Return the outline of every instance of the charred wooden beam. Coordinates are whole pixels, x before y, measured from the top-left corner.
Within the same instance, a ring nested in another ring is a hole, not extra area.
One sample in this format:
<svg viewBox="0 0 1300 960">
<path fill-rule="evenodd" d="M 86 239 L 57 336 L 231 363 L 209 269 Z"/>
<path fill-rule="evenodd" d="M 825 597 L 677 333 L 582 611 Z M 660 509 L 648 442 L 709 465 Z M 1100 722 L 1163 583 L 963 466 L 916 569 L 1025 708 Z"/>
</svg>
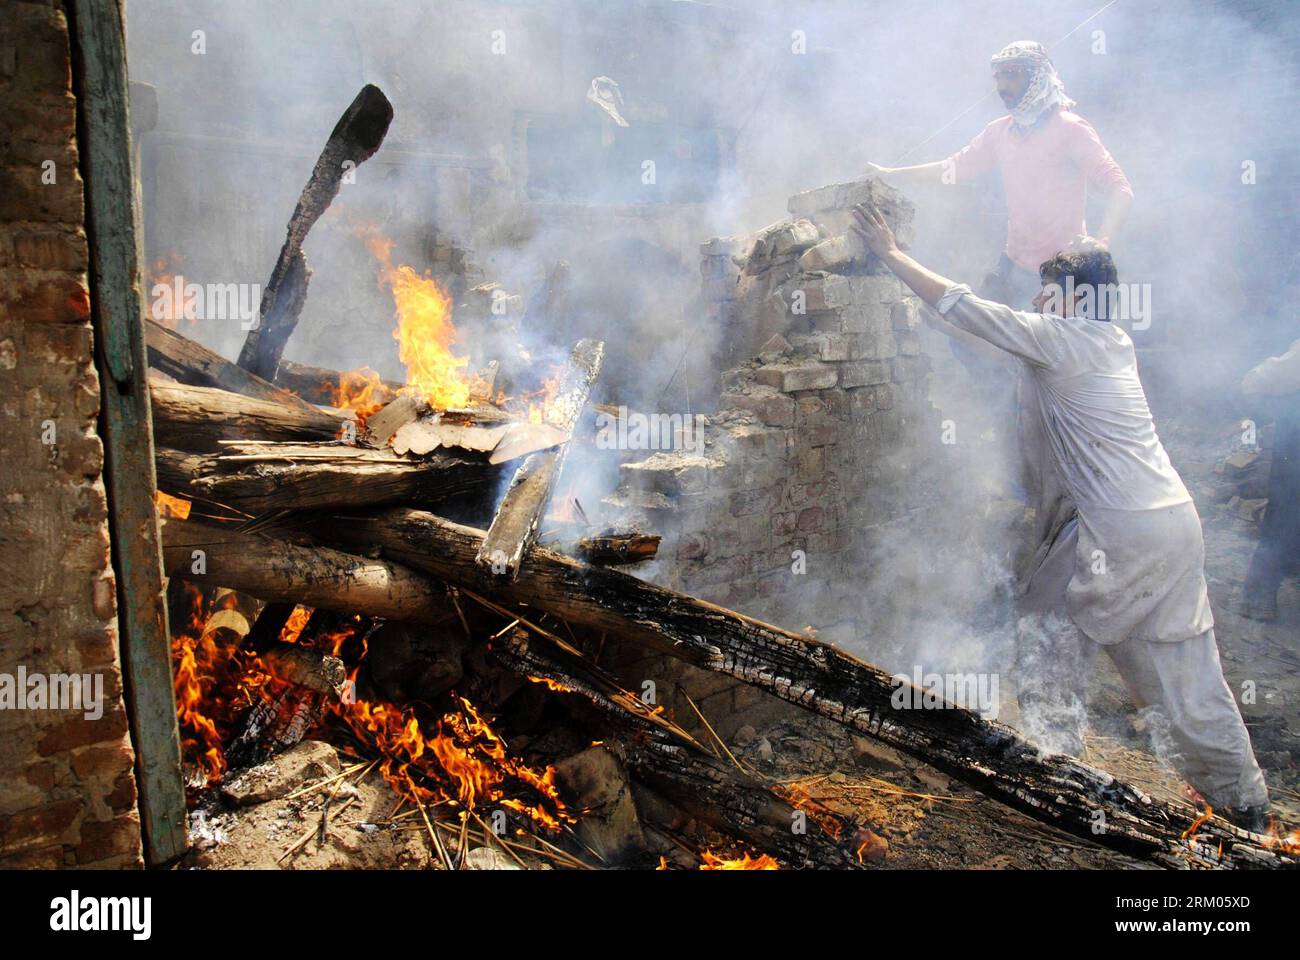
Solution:
<svg viewBox="0 0 1300 960">
<path fill-rule="evenodd" d="M 274 510 L 314 510 L 409 503 L 433 504 L 488 486 L 501 471 L 484 459 L 438 452 L 426 457 L 401 456 L 389 450 L 376 450 L 331 443 L 227 443 L 220 454 L 190 454 L 161 446 L 157 452 L 159 487 L 169 494 L 221 503 L 255 516 Z"/>
<path fill-rule="evenodd" d="M 201 584 L 227 587 L 267 601 L 305 605 L 345 613 L 362 613 L 381 618 L 426 623 L 441 623 L 453 615 L 448 609 L 445 589 L 417 572 L 390 562 L 365 558 L 318 546 L 304 547 L 235 530 L 233 526 L 171 519 L 163 525 L 164 565 L 168 575 Z"/>
<path fill-rule="evenodd" d="M 479 566 L 506 580 L 518 577 L 525 555 L 537 536 L 539 525 L 560 474 L 570 442 L 566 439 L 557 446 L 530 454 L 518 468 L 490 526 L 477 557 Z M 548 425 L 570 437 L 586 404 L 602 363 L 604 342 L 583 339 L 574 346 L 556 398 L 548 406 L 545 416 Z"/>
<path fill-rule="evenodd" d="M 260 655 L 272 650 L 297 604 L 283 601 L 273 601 L 264 605 L 243 642 L 245 646 Z"/>
<path fill-rule="evenodd" d="M 282 389 L 231 362 L 200 344 L 146 317 L 145 328 L 150 366 L 186 385 L 217 388 L 243 395 L 280 403 L 300 409 L 315 412 L 315 408 L 307 401 L 286 389 Z"/>
<path fill-rule="evenodd" d="M 1104 772 L 1066 755 L 1045 755 L 1015 729 L 948 703 L 944 709 L 898 709 L 893 703 L 899 686 L 891 675 L 832 646 L 636 578 L 615 569 L 594 567 L 535 546 L 528 557 L 529 574 L 513 582 L 486 577 L 477 563 L 485 534 L 422 511 L 392 510 L 371 519 L 331 519 L 326 536 L 381 549 L 386 557 L 452 582 L 486 585 L 493 597 L 545 610 L 568 620 L 641 642 L 710 671 L 725 674 L 896 747 L 1034 818 L 1092 842 L 1168 866 L 1253 867 L 1295 866 L 1300 859 L 1220 820 L 1201 823 L 1190 805 L 1162 802 Z"/>
<path fill-rule="evenodd" d="M 621 565 L 638 563 L 656 556 L 661 540 L 661 536 L 636 533 L 614 533 L 603 535 L 579 538 L 573 550 L 580 560 L 596 565 Z"/>
<path fill-rule="evenodd" d="M 192 452 L 218 451 L 222 440 L 316 441 L 334 439 L 344 427 L 344 420 L 313 408 L 305 409 L 270 400 L 249 397 L 219 389 L 186 385 L 151 379 L 150 386 L 155 441 L 159 445 Z"/>
<path fill-rule="evenodd" d="M 259 325 L 249 332 L 239 356 L 239 366 L 266 380 L 274 378 L 286 343 L 294 330 L 304 301 L 311 273 L 301 248 L 307 233 L 337 195 L 344 175 L 374 154 L 380 148 L 393 116 L 392 105 L 378 87 L 367 83 L 345 111 L 331 133 L 302 192 L 288 225 L 286 239 L 264 291 L 259 310 Z"/>
</svg>

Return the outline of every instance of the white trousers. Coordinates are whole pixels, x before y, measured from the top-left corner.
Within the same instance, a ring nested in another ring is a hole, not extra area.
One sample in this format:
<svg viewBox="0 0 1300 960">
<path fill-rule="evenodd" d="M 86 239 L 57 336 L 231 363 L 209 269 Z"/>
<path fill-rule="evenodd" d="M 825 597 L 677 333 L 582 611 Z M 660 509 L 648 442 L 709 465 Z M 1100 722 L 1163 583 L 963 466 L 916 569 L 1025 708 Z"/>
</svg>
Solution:
<svg viewBox="0 0 1300 960">
<path fill-rule="evenodd" d="M 1065 612 L 1065 590 L 1073 575 L 1077 529 L 1073 521 L 1062 532 L 1031 579 L 1022 601 L 1018 632 L 1018 683 L 1022 729 L 1049 750 L 1077 755 L 1082 751 L 1090 663 L 1099 649 L 1104 649 L 1115 665 L 1137 706 L 1147 712 L 1152 723 L 1154 747 L 1214 807 L 1236 808 L 1268 803 L 1267 789 L 1236 702 L 1224 678 L 1213 629 L 1181 641 L 1128 640 L 1102 645 L 1091 640 L 1071 622 Z"/>
</svg>

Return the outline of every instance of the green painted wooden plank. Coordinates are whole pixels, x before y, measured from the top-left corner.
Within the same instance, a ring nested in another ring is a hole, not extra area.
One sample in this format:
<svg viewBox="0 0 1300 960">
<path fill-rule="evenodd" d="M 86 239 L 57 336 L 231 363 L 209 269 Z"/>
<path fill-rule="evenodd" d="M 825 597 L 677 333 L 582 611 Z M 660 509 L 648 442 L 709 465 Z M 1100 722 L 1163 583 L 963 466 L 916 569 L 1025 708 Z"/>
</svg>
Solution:
<svg viewBox="0 0 1300 960">
<path fill-rule="evenodd" d="M 118 596 L 119 633 L 128 709 L 137 761 L 137 779 L 147 862 L 158 865 L 186 852 L 186 816 L 166 610 L 162 582 L 161 546 L 153 499 L 156 482 L 139 268 L 142 258 L 129 123 L 125 41 L 121 0 L 71 0 L 67 6 L 74 43 L 74 85 L 78 103 L 80 160 L 85 187 L 92 313 L 102 394 L 106 481 Z"/>
</svg>

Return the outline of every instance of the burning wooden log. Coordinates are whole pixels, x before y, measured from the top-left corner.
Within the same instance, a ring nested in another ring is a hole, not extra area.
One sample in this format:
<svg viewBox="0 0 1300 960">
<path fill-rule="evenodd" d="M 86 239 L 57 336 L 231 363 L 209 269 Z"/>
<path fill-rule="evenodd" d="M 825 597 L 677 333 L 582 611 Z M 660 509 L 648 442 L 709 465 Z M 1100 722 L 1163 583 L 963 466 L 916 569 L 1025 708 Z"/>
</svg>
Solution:
<svg viewBox="0 0 1300 960">
<path fill-rule="evenodd" d="M 1012 728 L 951 704 L 944 709 L 899 710 L 892 703 L 899 686 L 889 674 L 824 643 L 640 580 L 614 569 L 589 566 L 545 549 L 534 547 L 528 558 L 530 575 L 515 581 L 486 578 L 495 596 L 551 612 L 570 621 L 641 642 L 707 670 L 725 674 L 896 747 L 1028 815 L 1083 838 L 1131 855 L 1171 866 L 1268 867 L 1297 864 L 1296 857 L 1271 849 L 1252 835 L 1217 820 L 1202 822 L 1191 807 L 1160 801 L 1073 757 L 1044 754 Z M 418 510 L 393 510 L 371 519 L 333 519 L 326 534 L 341 541 L 382 547 L 385 556 L 450 581 L 476 585 L 486 579 L 476 563 L 485 540 L 483 533 Z"/>
<path fill-rule="evenodd" d="M 274 383 L 313 403 L 332 407 L 338 403 L 345 374 L 337 370 L 307 365 L 282 359 L 277 369 Z M 392 381 L 380 381 L 381 395 L 378 400 L 395 397 L 403 385 Z"/>
<path fill-rule="evenodd" d="M 526 552 L 535 540 L 540 522 L 559 476 L 569 444 L 567 440 L 555 447 L 530 454 L 519 467 L 500 505 L 478 553 L 476 563 L 508 581 L 517 577 Z M 570 437 L 586 404 L 602 363 L 604 342 L 583 339 L 575 345 L 562 380 L 559 393 L 546 410 L 546 423 Z"/>
<path fill-rule="evenodd" d="M 575 547 L 576 556 L 585 562 L 597 565 L 622 565 L 638 563 L 657 556 L 661 536 L 638 533 L 609 533 L 601 535 L 579 538 Z"/>
<path fill-rule="evenodd" d="M 247 371 L 196 342 L 147 318 L 145 319 L 149 365 L 185 385 L 216 388 L 247 396 L 280 403 L 309 412 L 316 412 L 314 407 L 304 399 Z"/>
<path fill-rule="evenodd" d="M 237 531 L 232 525 L 170 519 L 165 522 L 162 533 L 165 570 L 168 576 L 229 588 L 268 601 L 302 605 L 345 613 L 362 612 L 375 617 L 425 623 L 442 623 L 455 615 L 448 610 L 444 589 L 419 573 L 389 562 L 364 558 L 317 546 L 305 547 Z"/>
<path fill-rule="evenodd" d="M 262 658 L 280 691 L 273 696 L 259 700 L 247 714 L 243 727 L 225 752 L 230 769 L 239 769 L 257 764 L 271 756 L 296 745 L 321 719 L 330 705 L 338 701 L 344 690 L 346 671 L 339 657 L 302 645 L 341 625 L 341 615 L 317 609 L 301 632 L 300 643 L 276 643 Z"/>
<path fill-rule="evenodd" d="M 219 502 L 255 516 L 273 510 L 316 510 L 403 503 L 432 504 L 486 487 L 499 475 L 500 469 L 484 460 L 438 452 L 426 457 L 401 456 L 390 450 L 375 450 L 331 442 L 313 443 L 240 442 L 223 444 L 221 454 L 193 454 L 158 446 L 156 453 L 159 488 L 173 495 Z"/>
<path fill-rule="evenodd" d="M 294 330 L 304 301 L 311 273 L 301 248 L 307 233 L 337 195 L 344 175 L 374 154 L 380 148 L 393 116 L 393 107 L 377 86 L 366 84 L 358 94 L 333 129 L 301 194 L 288 226 L 286 239 L 264 291 L 259 311 L 259 325 L 249 332 L 239 356 L 239 366 L 266 380 L 274 378 L 286 343 Z"/>
<path fill-rule="evenodd" d="M 347 422 L 316 409 L 305 409 L 275 401 L 244 396 L 224 390 L 173 383 L 151 377 L 150 388 L 155 442 L 159 445 L 194 452 L 218 451 L 223 440 L 317 441 L 334 439 Z"/>
</svg>

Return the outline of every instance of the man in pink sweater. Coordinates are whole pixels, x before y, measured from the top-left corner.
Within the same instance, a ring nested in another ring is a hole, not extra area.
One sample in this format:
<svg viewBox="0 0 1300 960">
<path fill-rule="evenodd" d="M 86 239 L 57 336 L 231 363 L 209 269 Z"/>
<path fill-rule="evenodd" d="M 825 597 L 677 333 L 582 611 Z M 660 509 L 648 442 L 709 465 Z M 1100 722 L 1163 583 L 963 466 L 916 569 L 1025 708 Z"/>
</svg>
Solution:
<svg viewBox="0 0 1300 960">
<path fill-rule="evenodd" d="M 969 144 L 945 160 L 905 167 L 885 168 L 870 163 L 871 171 L 886 176 L 902 174 L 943 183 L 965 183 L 996 168 L 1001 174 L 1008 210 L 1007 240 L 1001 257 L 979 286 L 980 297 L 1024 310 L 1040 289 L 1039 266 L 1066 249 L 1097 244 L 1106 247 L 1122 223 L 1134 197 L 1129 181 L 1089 123 L 1071 111 L 1074 105 L 1043 46 L 1035 41 L 1015 41 L 993 56 L 991 65 L 997 92 L 1010 113 L 989 123 Z M 1053 471 L 1043 469 L 1046 428 L 1036 415 L 1035 384 L 1021 376 L 1017 385 L 1018 435 L 1021 457 L 1016 473 L 1036 511 L 1033 543 L 1042 544 L 1069 518 L 1068 498 Z M 952 350 L 982 385 L 976 411 L 1001 409 L 1009 402 L 999 361 L 982 344 L 955 340 Z M 1107 198 L 1101 227 L 1090 238 L 1086 220 L 1088 190 L 1102 191 Z"/>
<path fill-rule="evenodd" d="M 965 183 L 996 168 L 1000 172 L 1008 207 L 1008 232 L 1003 255 L 980 289 L 985 297 L 1023 309 L 1039 289 L 1038 266 L 1088 235 L 1085 215 L 1088 189 L 1095 189 L 1107 196 L 1102 223 L 1093 237 L 1106 247 L 1122 223 L 1134 196 L 1128 179 L 1088 122 L 1070 110 L 1074 106 L 1041 43 L 1017 40 L 994 56 L 991 63 L 997 91 L 1010 113 L 989 123 L 969 144 L 945 160 L 903 167 L 883 167 L 869 163 L 869 172 L 885 176 L 904 174 L 949 183 Z"/>
</svg>

